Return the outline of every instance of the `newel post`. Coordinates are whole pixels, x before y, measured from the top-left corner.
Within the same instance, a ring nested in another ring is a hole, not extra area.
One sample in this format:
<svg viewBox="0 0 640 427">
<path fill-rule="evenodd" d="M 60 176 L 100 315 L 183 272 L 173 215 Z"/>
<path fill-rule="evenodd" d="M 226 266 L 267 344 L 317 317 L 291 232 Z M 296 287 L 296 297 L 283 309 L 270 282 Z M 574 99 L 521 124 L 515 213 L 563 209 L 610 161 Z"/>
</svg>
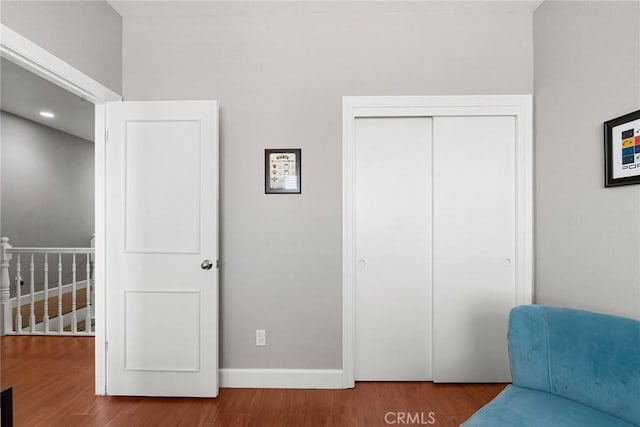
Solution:
<svg viewBox="0 0 640 427">
<path fill-rule="evenodd" d="M 95 249 L 95 234 L 96 233 L 92 234 L 90 242 L 90 247 Z M 95 252 L 93 253 L 91 253 L 89 258 L 91 263 L 92 268 L 95 258 Z"/>
<path fill-rule="evenodd" d="M 10 284 L 9 267 L 12 256 L 8 251 L 11 247 L 8 237 L 1 237 L 0 258 L 1 277 L 0 286 L 0 335 L 5 335 L 7 331 L 12 331 L 12 314 L 10 298 Z"/>
</svg>

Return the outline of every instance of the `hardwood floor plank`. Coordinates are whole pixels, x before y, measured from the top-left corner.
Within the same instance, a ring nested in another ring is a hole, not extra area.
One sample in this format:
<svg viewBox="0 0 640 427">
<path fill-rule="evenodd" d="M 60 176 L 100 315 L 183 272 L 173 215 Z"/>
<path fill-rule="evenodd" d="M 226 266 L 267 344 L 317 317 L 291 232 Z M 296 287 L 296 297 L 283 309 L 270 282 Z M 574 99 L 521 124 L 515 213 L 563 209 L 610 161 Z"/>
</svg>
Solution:
<svg viewBox="0 0 640 427">
<path fill-rule="evenodd" d="M 291 426 L 385 426 L 385 414 L 388 421 L 398 421 L 398 416 L 422 417 L 421 421 L 430 421 L 429 414 L 433 412 L 434 426 L 457 426 L 502 390 L 506 384 L 434 384 L 430 382 L 359 382 L 353 390 L 221 389 L 217 399 L 118 397 L 94 396 L 94 338 L 87 337 L 5 336 L 0 341 L 2 358 L 0 386 L 14 386 L 14 420 L 16 426 L 98 426 L 186 426 L 276 427 Z"/>
</svg>

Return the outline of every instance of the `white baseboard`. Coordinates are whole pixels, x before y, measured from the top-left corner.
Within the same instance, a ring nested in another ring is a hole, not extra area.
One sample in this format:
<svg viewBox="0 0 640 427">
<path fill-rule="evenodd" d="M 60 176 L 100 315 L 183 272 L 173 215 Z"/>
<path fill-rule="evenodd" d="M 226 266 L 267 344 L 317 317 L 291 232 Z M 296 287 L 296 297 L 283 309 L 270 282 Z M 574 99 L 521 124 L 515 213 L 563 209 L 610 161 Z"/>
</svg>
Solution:
<svg viewBox="0 0 640 427">
<path fill-rule="evenodd" d="M 330 369 L 219 369 L 220 387 L 227 388 L 278 388 L 307 389 L 340 389 L 344 388 L 343 381 L 343 371 Z"/>
</svg>

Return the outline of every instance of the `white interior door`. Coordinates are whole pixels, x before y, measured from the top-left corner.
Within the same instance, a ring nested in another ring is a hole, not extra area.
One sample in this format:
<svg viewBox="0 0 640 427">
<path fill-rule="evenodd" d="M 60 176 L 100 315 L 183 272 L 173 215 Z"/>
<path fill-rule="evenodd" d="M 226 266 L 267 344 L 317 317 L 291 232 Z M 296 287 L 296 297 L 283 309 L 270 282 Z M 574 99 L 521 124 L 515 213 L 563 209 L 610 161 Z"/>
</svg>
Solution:
<svg viewBox="0 0 640 427">
<path fill-rule="evenodd" d="M 424 117 L 412 118 L 359 118 L 355 120 L 355 243 L 357 260 L 355 290 L 355 380 L 431 380 L 431 187 L 431 119 Z"/>
<path fill-rule="evenodd" d="M 506 338 L 508 313 L 516 301 L 515 253 L 516 249 L 516 191 L 515 180 L 516 138 L 515 117 L 489 116 L 483 117 L 434 117 L 434 191 L 433 210 L 434 232 L 434 309 L 433 364 L 434 382 L 494 382 L 510 381 Z"/>
<path fill-rule="evenodd" d="M 107 395 L 186 396 L 215 397 L 218 393 L 218 276 L 216 261 L 218 257 L 217 212 L 218 178 L 218 115 L 216 101 L 154 101 L 113 103 L 107 105 L 107 162 L 106 279 Z"/>
</svg>

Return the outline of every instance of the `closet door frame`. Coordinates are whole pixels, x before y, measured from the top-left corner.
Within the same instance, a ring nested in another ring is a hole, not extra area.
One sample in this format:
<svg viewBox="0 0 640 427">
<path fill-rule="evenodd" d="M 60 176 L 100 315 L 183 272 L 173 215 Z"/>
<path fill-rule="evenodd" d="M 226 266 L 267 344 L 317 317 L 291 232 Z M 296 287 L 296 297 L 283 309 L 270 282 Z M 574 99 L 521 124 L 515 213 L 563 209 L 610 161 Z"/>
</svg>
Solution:
<svg viewBox="0 0 640 427">
<path fill-rule="evenodd" d="M 343 96 L 343 140 L 342 144 L 343 176 L 343 320 L 342 341 L 343 363 L 343 388 L 355 387 L 355 275 L 356 269 L 355 242 L 355 122 L 357 118 L 376 117 L 428 117 L 467 116 L 510 116 L 516 119 L 516 165 L 516 298 L 515 305 L 530 304 L 533 300 L 533 142 L 532 95 L 473 95 L 463 96 Z"/>
</svg>

